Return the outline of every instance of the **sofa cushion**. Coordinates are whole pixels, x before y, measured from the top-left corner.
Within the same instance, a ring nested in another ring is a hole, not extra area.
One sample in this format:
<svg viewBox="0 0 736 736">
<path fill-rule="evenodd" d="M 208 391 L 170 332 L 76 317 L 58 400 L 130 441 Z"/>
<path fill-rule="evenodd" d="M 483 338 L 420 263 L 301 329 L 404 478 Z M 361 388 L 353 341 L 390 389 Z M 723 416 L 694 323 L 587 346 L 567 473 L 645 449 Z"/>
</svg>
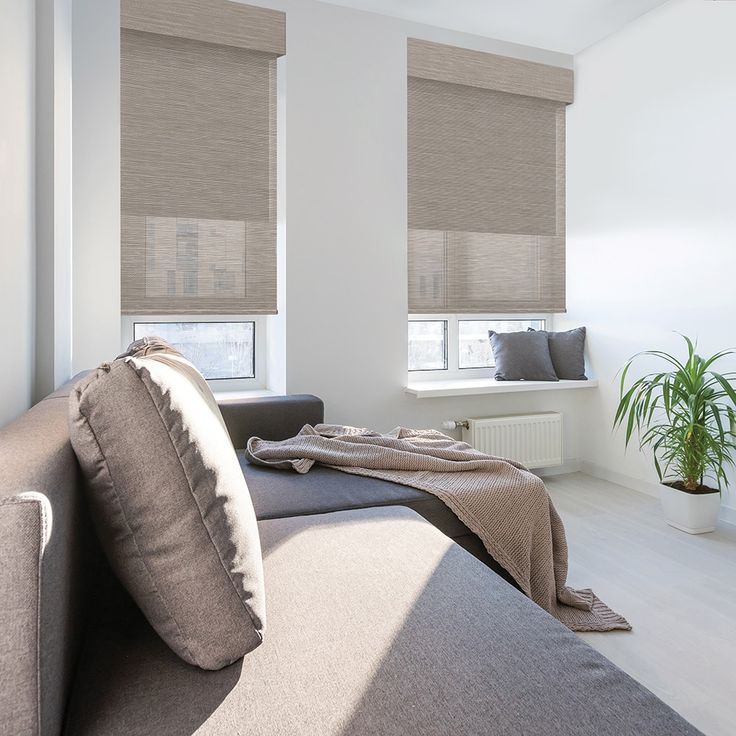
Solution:
<svg viewBox="0 0 736 736">
<path fill-rule="evenodd" d="M 76 386 L 70 398 L 70 431 L 72 444 L 89 483 L 89 503 L 100 539 L 113 569 L 161 637 L 187 662 L 206 669 L 217 669 L 232 662 L 258 646 L 262 639 L 265 609 L 261 558 L 257 527 L 247 487 L 221 417 L 207 385 L 191 364 L 175 352 L 155 351 L 144 357 L 124 356 L 90 374 Z"/>
<path fill-rule="evenodd" d="M 495 363 L 495 380 L 525 380 L 558 381 L 551 359 L 546 332 L 541 331 L 500 333 L 489 331 L 489 337 Z"/>
<path fill-rule="evenodd" d="M 252 464 L 245 459 L 243 451 L 238 451 L 242 469 L 249 487 L 257 519 L 260 520 L 390 505 L 401 505 L 412 509 L 483 562 L 511 584 L 516 585 L 509 573 L 488 553 L 480 539 L 437 497 L 419 489 L 365 476 L 350 475 L 335 469 L 316 465 L 306 475 Z"/>
<path fill-rule="evenodd" d="M 584 354 L 586 330 L 584 326 L 565 331 L 547 332 L 550 356 L 557 378 L 565 380 L 587 380 L 585 373 L 585 361 Z M 528 328 L 528 331 L 533 332 L 533 328 Z"/>
<path fill-rule="evenodd" d="M 699 733 L 649 692 L 408 508 L 384 507 L 259 522 L 269 596 L 269 636 L 262 646 L 243 660 L 215 673 L 203 673 L 173 657 L 144 622 L 130 618 L 121 625 L 98 629 L 88 644 L 73 697 L 67 732 L 76 736 L 213 735 L 246 733 L 250 736 L 396 736 L 408 734 L 437 735 L 552 736 L 693 735 Z"/>
<path fill-rule="evenodd" d="M 349 475 L 336 469 L 315 465 L 306 475 L 252 464 L 247 461 L 242 450 L 238 455 L 252 498 L 257 519 L 262 520 L 379 506 L 394 505 L 420 506 L 425 502 L 433 499 L 438 501 L 436 517 L 428 519 L 450 536 L 465 532 L 467 528 L 449 511 L 449 516 L 441 514 L 441 510 L 449 510 L 439 499 L 419 489 L 365 476 Z"/>
</svg>

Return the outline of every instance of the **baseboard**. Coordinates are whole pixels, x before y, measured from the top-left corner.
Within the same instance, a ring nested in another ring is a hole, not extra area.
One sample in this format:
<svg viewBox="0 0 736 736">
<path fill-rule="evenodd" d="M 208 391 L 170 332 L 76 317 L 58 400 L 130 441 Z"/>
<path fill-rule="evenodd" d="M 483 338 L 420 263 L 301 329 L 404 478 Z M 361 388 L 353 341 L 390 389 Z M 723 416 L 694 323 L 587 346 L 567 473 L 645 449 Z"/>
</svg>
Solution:
<svg viewBox="0 0 736 736">
<path fill-rule="evenodd" d="M 547 477 L 579 472 L 581 471 L 581 462 L 577 459 L 564 459 L 562 465 L 550 467 L 533 469 L 532 472 L 541 477 Z"/>
<path fill-rule="evenodd" d="M 659 498 L 659 484 L 656 482 L 644 480 L 618 472 L 597 464 L 586 461 L 582 461 L 580 471 L 594 477 L 614 483 L 650 496 Z"/>
<path fill-rule="evenodd" d="M 720 509 L 719 516 L 719 520 L 736 526 L 736 508 L 728 506 L 722 505 Z"/>
<path fill-rule="evenodd" d="M 579 471 L 597 478 L 608 481 L 650 496 L 659 498 L 659 483 L 636 478 L 587 461 L 581 461 Z M 722 505 L 719 514 L 719 520 L 736 526 L 736 508 Z"/>
</svg>

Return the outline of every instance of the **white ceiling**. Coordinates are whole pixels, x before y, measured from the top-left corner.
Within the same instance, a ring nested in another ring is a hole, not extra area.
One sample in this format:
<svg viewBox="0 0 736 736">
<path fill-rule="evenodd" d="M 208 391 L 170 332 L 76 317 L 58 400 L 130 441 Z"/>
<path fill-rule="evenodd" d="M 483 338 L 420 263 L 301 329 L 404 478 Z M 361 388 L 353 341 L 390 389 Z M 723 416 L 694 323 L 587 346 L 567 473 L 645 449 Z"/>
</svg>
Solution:
<svg viewBox="0 0 736 736">
<path fill-rule="evenodd" d="M 344 6 L 453 30 L 570 54 L 574 54 L 613 33 L 656 6 L 663 4 L 667 0 L 322 0 L 331 4 Z"/>
</svg>

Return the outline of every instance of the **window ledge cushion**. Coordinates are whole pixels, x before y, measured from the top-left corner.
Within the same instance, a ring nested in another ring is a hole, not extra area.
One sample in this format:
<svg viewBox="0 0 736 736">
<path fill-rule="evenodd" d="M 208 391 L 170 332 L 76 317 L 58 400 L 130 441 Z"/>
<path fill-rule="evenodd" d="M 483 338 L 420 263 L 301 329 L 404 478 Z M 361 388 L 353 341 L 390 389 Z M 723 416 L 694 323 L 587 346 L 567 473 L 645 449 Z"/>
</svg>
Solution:
<svg viewBox="0 0 736 736">
<path fill-rule="evenodd" d="M 598 380 L 520 381 L 498 381 L 492 378 L 482 378 L 480 379 L 428 380 L 411 382 L 404 389 L 406 393 L 417 398 L 437 398 L 444 397 L 540 391 L 555 391 L 575 389 L 592 389 L 598 386 Z"/>
</svg>

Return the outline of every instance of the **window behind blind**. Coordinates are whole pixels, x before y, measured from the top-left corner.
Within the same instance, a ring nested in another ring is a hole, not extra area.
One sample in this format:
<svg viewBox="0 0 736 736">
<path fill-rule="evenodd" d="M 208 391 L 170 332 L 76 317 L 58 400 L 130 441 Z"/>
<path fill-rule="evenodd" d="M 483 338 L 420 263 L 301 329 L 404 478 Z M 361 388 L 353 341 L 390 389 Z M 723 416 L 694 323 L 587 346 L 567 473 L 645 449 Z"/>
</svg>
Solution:
<svg viewBox="0 0 736 736">
<path fill-rule="evenodd" d="M 276 58 L 284 52 L 284 14 L 221 0 L 123 0 L 121 12 L 121 254 L 122 310 L 124 314 L 273 314 L 276 310 Z"/>
<path fill-rule="evenodd" d="M 565 151 L 565 105 L 572 101 L 572 71 L 428 42 L 408 39 L 408 93 L 409 313 L 485 313 L 560 312 L 565 310 L 565 236 L 564 229 Z"/>
</svg>

